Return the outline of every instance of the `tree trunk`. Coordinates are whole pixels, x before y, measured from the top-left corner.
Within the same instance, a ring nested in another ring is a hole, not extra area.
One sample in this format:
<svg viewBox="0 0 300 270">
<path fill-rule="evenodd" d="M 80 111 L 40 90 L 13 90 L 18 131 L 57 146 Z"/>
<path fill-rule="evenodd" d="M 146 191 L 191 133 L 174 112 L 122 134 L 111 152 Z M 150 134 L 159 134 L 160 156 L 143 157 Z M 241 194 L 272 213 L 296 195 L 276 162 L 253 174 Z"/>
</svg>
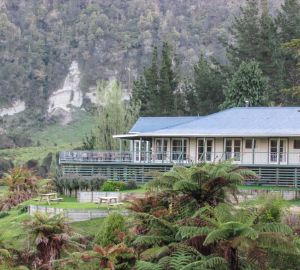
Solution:
<svg viewBox="0 0 300 270">
<path fill-rule="evenodd" d="M 238 250 L 235 248 L 230 248 L 230 258 L 229 256 L 230 260 L 229 262 L 230 264 L 230 270 L 239 270 L 238 254 Z"/>
</svg>

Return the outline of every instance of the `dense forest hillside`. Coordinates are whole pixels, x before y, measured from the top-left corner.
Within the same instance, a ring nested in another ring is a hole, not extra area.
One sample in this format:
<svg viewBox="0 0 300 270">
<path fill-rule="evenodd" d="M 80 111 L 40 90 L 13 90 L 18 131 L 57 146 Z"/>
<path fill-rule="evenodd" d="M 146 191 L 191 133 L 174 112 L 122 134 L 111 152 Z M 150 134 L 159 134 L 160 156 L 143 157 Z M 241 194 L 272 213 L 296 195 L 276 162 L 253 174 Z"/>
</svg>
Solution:
<svg viewBox="0 0 300 270">
<path fill-rule="evenodd" d="M 20 112 L 26 105 L 27 111 L 34 112 L 35 118 L 42 118 L 46 110 L 50 95 L 62 86 L 72 61 L 78 61 L 80 74 L 80 87 L 82 91 L 87 92 L 89 88 L 94 86 L 97 80 L 115 77 L 123 83 L 125 88 L 131 88 L 131 83 L 138 75 L 149 61 L 152 49 L 160 40 L 167 40 L 175 47 L 178 54 L 183 60 L 182 69 L 196 61 L 200 54 L 212 55 L 220 61 L 226 61 L 225 51 L 219 40 L 226 37 L 228 27 L 244 1 L 236 0 L 216 0 L 212 1 L 200 0 L 126 0 L 66 0 L 62 1 L 48 0 L 1 0 L 0 25 L 0 108 L 14 104 Z M 280 6 L 281 0 L 272 0 L 270 4 L 273 11 Z"/>
</svg>

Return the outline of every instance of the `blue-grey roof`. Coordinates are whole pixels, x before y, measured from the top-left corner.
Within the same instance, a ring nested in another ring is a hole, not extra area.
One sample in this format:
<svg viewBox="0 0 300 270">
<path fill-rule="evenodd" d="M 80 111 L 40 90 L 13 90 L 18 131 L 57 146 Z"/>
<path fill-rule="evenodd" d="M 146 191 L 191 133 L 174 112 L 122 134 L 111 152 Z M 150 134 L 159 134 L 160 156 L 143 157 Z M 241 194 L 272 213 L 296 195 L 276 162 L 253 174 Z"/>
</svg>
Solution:
<svg viewBox="0 0 300 270">
<path fill-rule="evenodd" d="M 154 131 L 162 129 L 174 127 L 179 124 L 188 123 L 192 121 L 201 118 L 198 116 L 182 116 L 178 117 L 140 117 L 134 125 L 129 132 L 130 133 L 141 133 Z"/>
<path fill-rule="evenodd" d="M 191 137 L 206 136 L 226 136 L 230 137 L 247 136 L 258 136 L 262 137 L 281 136 L 296 136 L 300 137 L 300 107 L 242 107 L 229 109 L 203 117 L 141 117 L 130 131 L 130 133 L 137 133 L 136 136 L 152 137 L 168 136 L 172 137 L 181 136 Z M 130 137 L 135 135 L 131 134 Z"/>
</svg>

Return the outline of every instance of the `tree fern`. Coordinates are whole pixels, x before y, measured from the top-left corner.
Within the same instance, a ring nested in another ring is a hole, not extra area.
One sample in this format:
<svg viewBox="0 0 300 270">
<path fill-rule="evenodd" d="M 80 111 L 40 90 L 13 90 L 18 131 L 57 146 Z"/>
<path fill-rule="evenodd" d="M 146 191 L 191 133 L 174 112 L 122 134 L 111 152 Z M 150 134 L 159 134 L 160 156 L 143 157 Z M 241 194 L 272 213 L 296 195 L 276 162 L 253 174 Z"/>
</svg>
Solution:
<svg viewBox="0 0 300 270">
<path fill-rule="evenodd" d="M 143 261 L 137 261 L 136 265 L 136 269 L 139 270 L 164 270 L 159 264 Z"/>
<path fill-rule="evenodd" d="M 147 235 L 142 235 L 140 236 L 139 236 L 134 240 L 132 244 L 135 246 L 144 246 L 148 247 L 160 245 L 172 242 L 174 239 L 173 237 L 165 236 Z"/>
<path fill-rule="evenodd" d="M 208 235 L 212 230 L 211 228 L 205 227 L 197 227 L 187 226 L 184 226 L 180 227 L 176 235 L 176 238 L 179 239 L 186 239 L 191 238 L 197 236 Z"/>
</svg>

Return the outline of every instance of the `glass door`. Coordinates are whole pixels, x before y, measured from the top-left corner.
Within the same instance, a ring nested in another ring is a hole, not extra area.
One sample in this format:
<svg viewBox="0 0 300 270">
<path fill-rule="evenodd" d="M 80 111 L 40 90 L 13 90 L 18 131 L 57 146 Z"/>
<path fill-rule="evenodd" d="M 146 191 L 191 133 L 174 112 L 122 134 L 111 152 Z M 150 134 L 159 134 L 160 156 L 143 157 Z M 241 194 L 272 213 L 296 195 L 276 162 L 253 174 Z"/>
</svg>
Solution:
<svg viewBox="0 0 300 270">
<path fill-rule="evenodd" d="M 172 139 L 172 161 L 185 161 L 187 158 L 187 139 Z"/>
<path fill-rule="evenodd" d="M 148 156 L 149 142 L 145 141 L 134 141 L 134 159 L 136 162 L 147 161 L 149 157 Z"/>
<path fill-rule="evenodd" d="M 270 150 L 269 161 L 270 163 L 279 164 L 286 164 L 287 162 L 287 139 L 271 139 L 270 142 Z"/>
<path fill-rule="evenodd" d="M 205 162 L 212 162 L 214 157 L 213 148 L 214 150 L 214 139 L 208 139 L 204 138 L 202 139 L 198 139 L 198 161 Z"/>
<path fill-rule="evenodd" d="M 233 160 L 238 162 L 241 161 L 241 139 L 226 139 L 225 148 L 225 160 L 233 159 Z"/>
<path fill-rule="evenodd" d="M 166 139 L 156 139 L 155 144 L 155 159 L 161 161 L 166 161 L 167 159 L 168 144 L 168 140 Z"/>
</svg>

